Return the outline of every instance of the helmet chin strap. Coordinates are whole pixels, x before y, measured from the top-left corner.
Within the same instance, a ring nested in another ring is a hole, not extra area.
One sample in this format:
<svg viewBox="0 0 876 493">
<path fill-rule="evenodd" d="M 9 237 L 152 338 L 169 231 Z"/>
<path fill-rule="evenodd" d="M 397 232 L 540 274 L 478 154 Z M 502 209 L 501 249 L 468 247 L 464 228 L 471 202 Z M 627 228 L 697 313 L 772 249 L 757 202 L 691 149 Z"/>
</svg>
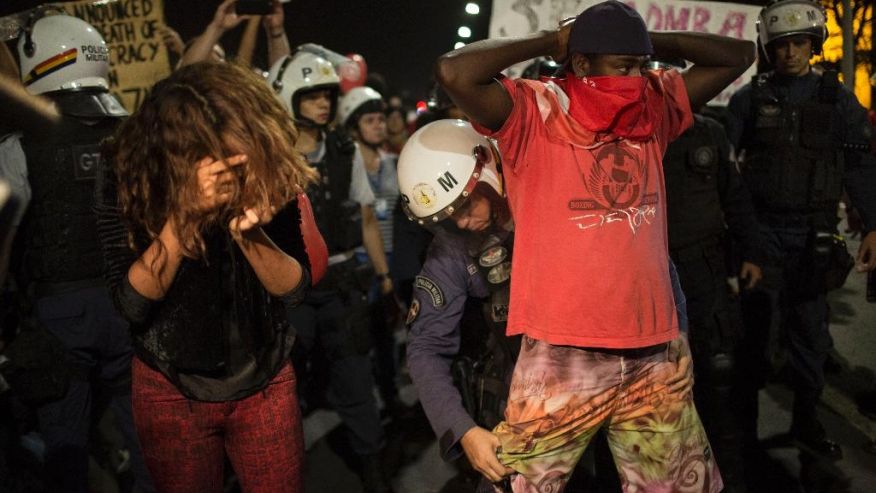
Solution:
<svg viewBox="0 0 876 493">
<path fill-rule="evenodd" d="M 296 125 L 307 128 L 313 128 L 321 130 L 325 130 L 328 126 L 328 123 L 321 125 L 318 124 L 312 120 L 308 118 L 300 117 L 302 118 L 296 118 L 295 121 Z"/>
<path fill-rule="evenodd" d="M 382 147 L 382 142 L 377 144 L 373 144 L 369 142 L 368 142 L 363 139 L 361 142 L 363 144 L 367 147 L 376 152 L 378 152 Z"/>
</svg>

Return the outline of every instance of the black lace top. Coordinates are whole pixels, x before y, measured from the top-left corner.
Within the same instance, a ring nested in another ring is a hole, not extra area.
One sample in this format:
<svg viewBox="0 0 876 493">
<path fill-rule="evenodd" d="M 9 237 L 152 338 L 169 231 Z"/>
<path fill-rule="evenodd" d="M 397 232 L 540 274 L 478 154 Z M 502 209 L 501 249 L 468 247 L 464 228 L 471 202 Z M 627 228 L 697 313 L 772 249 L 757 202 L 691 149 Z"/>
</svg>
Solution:
<svg viewBox="0 0 876 493">
<path fill-rule="evenodd" d="M 310 285 L 309 265 L 300 228 L 299 209 L 294 201 L 279 211 L 264 230 L 279 248 L 299 262 L 305 273 L 298 287 L 282 297 L 271 296 L 264 288 L 243 254 L 225 228 L 217 226 L 204 233 L 206 257 L 198 260 L 184 258 L 171 286 L 162 300 L 153 301 L 136 292 L 128 280 L 127 273 L 130 267 L 149 245 L 148 239 L 140 238 L 135 252 L 128 247 L 127 230 L 118 206 L 114 179 L 109 171 L 101 175 L 97 202 L 98 232 L 104 253 L 107 279 L 118 311 L 130 322 L 136 354 L 148 365 L 162 372 L 186 396 L 193 399 L 213 402 L 240 399 L 263 389 L 287 361 L 294 339 L 294 332 L 285 316 L 285 308 L 299 304 Z"/>
</svg>

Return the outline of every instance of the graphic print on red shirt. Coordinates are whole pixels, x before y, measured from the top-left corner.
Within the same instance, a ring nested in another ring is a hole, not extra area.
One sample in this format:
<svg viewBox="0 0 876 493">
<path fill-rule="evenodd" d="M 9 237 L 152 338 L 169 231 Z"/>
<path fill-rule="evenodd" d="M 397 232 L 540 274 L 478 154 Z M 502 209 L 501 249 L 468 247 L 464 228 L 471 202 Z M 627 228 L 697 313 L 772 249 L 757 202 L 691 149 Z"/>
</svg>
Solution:
<svg viewBox="0 0 876 493">
<path fill-rule="evenodd" d="M 683 79 L 674 71 L 649 73 L 649 91 L 657 91 L 662 100 L 651 137 L 643 140 L 629 140 L 588 130 L 568 115 L 568 97 L 559 86 L 532 81 L 501 81 L 515 103 L 512 112 L 499 132 L 480 131 L 497 139 L 505 168 L 505 178 L 516 230 L 508 334 L 523 334 L 552 344 L 585 347 L 629 348 L 642 347 L 669 341 L 677 337 L 677 318 L 669 280 L 662 156 L 668 143 L 693 123 Z"/>
</svg>

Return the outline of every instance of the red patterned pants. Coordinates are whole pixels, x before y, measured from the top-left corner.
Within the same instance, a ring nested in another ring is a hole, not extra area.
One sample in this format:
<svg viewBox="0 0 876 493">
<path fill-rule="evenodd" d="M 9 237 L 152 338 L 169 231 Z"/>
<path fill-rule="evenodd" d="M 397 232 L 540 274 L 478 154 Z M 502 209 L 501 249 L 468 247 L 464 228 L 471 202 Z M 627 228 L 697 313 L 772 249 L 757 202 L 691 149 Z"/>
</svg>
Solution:
<svg viewBox="0 0 876 493">
<path fill-rule="evenodd" d="M 188 400 L 161 374 L 135 358 L 133 364 L 133 407 L 135 424 L 145 459 L 158 493 L 205 493 L 222 492 L 224 457 L 227 453 L 244 493 L 303 492 L 302 473 L 304 456 L 301 418 L 296 396 L 296 380 L 291 364 L 286 365 L 264 390 L 241 400 L 215 403 Z"/>
</svg>

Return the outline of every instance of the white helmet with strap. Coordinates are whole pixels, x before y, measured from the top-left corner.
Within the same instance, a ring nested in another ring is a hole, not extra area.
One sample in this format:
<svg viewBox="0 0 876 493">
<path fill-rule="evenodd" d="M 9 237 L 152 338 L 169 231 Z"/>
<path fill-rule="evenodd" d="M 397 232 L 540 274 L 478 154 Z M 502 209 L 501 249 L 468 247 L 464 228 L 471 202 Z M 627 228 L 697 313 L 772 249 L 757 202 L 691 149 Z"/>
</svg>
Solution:
<svg viewBox="0 0 876 493">
<path fill-rule="evenodd" d="M 49 15 L 38 18 L 39 13 L 34 13 L 19 38 L 18 45 L 22 82 L 31 94 L 42 94 L 54 91 L 94 88 L 108 89 L 107 75 L 109 70 L 109 50 L 102 36 L 93 26 L 78 18 L 67 15 Z"/>
<path fill-rule="evenodd" d="M 490 186 L 500 198 L 505 196 L 501 175 L 499 154 L 492 142 L 475 131 L 471 124 L 462 120 L 438 120 L 422 127 L 410 137 L 401 152 L 397 166 L 399 186 L 405 211 L 409 218 L 423 225 L 439 222 L 449 217 L 463 205 L 480 182 Z"/>
<path fill-rule="evenodd" d="M 768 46 L 771 42 L 784 37 L 801 34 L 812 37 L 813 54 L 816 55 L 821 53 L 823 43 L 827 37 L 826 16 L 823 6 L 818 3 L 807 0 L 781 0 L 765 6 L 758 15 L 757 28 L 762 49 L 767 60 L 771 62 Z"/>
<path fill-rule="evenodd" d="M 358 117 L 365 113 L 376 112 L 383 112 L 385 109 L 385 104 L 381 95 L 379 92 L 370 87 L 363 86 L 353 88 L 342 97 L 340 102 L 338 114 L 338 119 L 341 125 L 345 126 L 354 125 Z"/>
<path fill-rule="evenodd" d="M 331 92 L 331 107 L 329 121 L 333 121 L 337 110 L 337 98 L 340 88 L 340 80 L 331 63 L 324 58 L 307 51 L 299 51 L 293 55 L 284 57 L 276 62 L 269 71 L 268 82 L 281 102 L 293 116 L 297 123 L 315 127 L 314 122 L 301 116 L 300 111 L 300 98 L 305 93 L 318 90 L 326 89 Z"/>
</svg>

